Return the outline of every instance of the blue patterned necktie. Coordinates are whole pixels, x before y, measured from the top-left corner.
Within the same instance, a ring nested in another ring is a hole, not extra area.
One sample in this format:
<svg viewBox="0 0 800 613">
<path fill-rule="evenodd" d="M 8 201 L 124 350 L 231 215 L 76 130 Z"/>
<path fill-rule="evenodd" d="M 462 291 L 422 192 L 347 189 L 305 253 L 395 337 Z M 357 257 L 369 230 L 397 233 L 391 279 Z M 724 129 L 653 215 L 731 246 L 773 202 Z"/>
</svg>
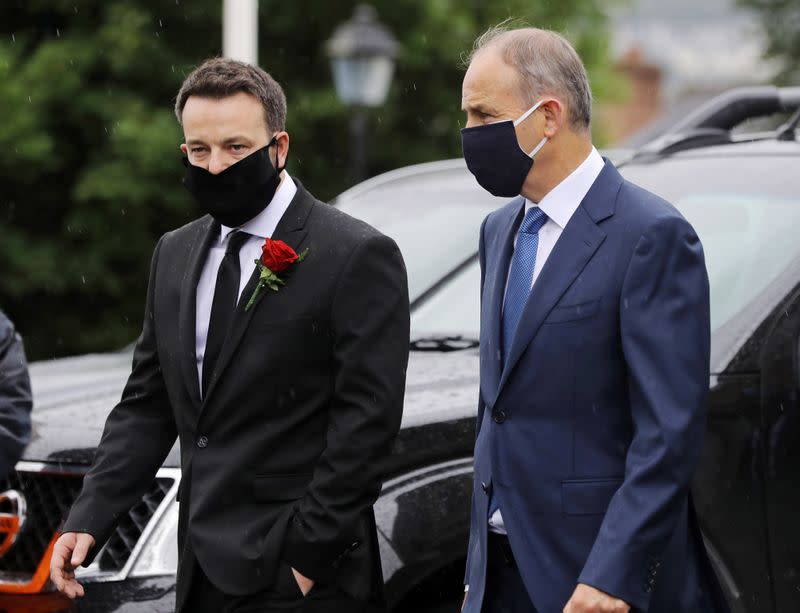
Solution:
<svg viewBox="0 0 800 613">
<path fill-rule="evenodd" d="M 539 232 L 548 219 L 547 215 L 538 207 L 531 207 L 526 213 L 519 230 L 515 249 L 512 258 L 503 311 L 503 358 L 507 360 L 517 327 L 531 290 L 532 279 L 535 266 L 539 241 Z"/>
<path fill-rule="evenodd" d="M 535 266 L 539 241 L 539 232 L 548 219 L 547 215 L 538 207 L 531 207 L 526 213 L 518 232 L 516 245 L 512 258 L 506 293 L 502 319 L 503 351 L 504 364 L 507 360 L 519 321 L 531 290 L 533 274 Z M 490 494 L 488 515 L 490 519 L 501 506 L 495 487 Z"/>
</svg>

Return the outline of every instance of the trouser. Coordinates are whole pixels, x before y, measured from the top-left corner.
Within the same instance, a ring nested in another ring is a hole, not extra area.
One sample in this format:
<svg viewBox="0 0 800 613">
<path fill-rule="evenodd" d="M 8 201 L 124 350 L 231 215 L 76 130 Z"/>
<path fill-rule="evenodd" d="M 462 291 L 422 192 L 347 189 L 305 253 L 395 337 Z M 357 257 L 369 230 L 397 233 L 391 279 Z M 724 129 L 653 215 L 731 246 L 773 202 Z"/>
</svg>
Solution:
<svg viewBox="0 0 800 613">
<path fill-rule="evenodd" d="M 291 568 L 285 563 L 280 564 L 274 583 L 268 589 L 248 595 L 238 596 L 225 593 L 212 584 L 197 561 L 190 548 L 186 548 L 181 563 L 183 571 L 178 586 L 178 603 L 185 602 L 178 613 L 363 613 L 366 609 L 365 603 L 354 600 L 335 585 L 315 585 L 308 594 L 304 596 L 293 576 Z"/>
<path fill-rule="evenodd" d="M 488 532 L 488 548 L 486 586 L 483 604 L 481 609 L 481 613 L 537 613 L 524 585 L 517 566 L 507 536 Z"/>
</svg>

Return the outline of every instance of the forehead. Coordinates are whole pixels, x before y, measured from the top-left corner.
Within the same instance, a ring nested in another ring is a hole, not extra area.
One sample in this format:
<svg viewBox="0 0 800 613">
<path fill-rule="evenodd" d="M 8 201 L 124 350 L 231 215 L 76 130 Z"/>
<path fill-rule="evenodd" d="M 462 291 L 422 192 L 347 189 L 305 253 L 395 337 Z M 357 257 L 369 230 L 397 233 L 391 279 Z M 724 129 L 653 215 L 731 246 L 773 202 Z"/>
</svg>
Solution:
<svg viewBox="0 0 800 613">
<path fill-rule="evenodd" d="M 473 58 L 463 80 L 462 89 L 462 103 L 465 109 L 479 105 L 489 105 L 504 109 L 517 108 L 522 104 L 519 98 L 519 77 L 516 71 L 504 61 L 500 52 L 495 47 L 488 47 L 478 52 Z"/>
<path fill-rule="evenodd" d="M 187 100 L 182 113 L 182 122 L 185 135 L 187 139 L 211 140 L 223 139 L 232 134 L 262 134 L 266 129 L 263 106 L 254 96 L 243 92 L 239 92 L 231 96 L 220 98 L 190 96 Z"/>
</svg>

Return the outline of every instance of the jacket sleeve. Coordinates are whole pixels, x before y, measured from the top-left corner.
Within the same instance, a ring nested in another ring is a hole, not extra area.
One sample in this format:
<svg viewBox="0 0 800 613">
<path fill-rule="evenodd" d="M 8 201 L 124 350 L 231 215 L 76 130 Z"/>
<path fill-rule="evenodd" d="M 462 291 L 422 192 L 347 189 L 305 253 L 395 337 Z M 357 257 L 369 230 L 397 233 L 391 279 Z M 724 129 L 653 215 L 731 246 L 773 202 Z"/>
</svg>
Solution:
<svg viewBox="0 0 800 613">
<path fill-rule="evenodd" d="M 686 506 L 688 492 L 703 440 L 709 384 L 710 341 L 709 288 L 702 246 L 692 227 L 682 218 L 676 216 L 658 220 L 639 238 L 628 267 L 620 299 L 621 342 L 628 370 L 628 390 L 634 434 L 627 453 L 624 482 L 612 499 L 597 537 L 579 580 L 622 599 L 632 606 L 644 611 L 648 609 L 662 555 Z"/>
<path fill-rule="evenodd" d="M 83 565 L 88 566 L 98 551 L 110 536 L 118 521 L 144 494 L 177 437 L 176 428 L 159 363 L 154 320 L 154 300 L 158 259 L 163 237 L 155 249 L 152 262 L 142 331 L 134 350 L 132 369 L 120 401 L 110 412 L 91 469 L 84 479 L 82 490 L 71 510 L 62 532 L 83 532 L 91 534 L 95 538 L 96 544 Z"/>
<path fill-rule="evenodd" d="M 381 463 L 390 453 L 401 422 L 409 348 L 409 300 L 405 267 L 399 250 L 392 240 L 382 235 L 365 239 L 355 249 L 341 273 L 332 306 L 334 379 L 326 446 L 316 465 L 312 480 L 304 497 L 299 502 L 284 539 L 283 558 L 305 576 L 318 581 L 331 578 L 341 558 L 361 545 L 356 537 L 356 527 L 378 498 L 382 484 Z"/>
<path fill-rule="evenodd" d="M 31 437 L 31 419 L 32 401 L 30 383 L 22 339 L 8 318 L 0 311 L 0 480 L 11 472 Z"/>
</svg>

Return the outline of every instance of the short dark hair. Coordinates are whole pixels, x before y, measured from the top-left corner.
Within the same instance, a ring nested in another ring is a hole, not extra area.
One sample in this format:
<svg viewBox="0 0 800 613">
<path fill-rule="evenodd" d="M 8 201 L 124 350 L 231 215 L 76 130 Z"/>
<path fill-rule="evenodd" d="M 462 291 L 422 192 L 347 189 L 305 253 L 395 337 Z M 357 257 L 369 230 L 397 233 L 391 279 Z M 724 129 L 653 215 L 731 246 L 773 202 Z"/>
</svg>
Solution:
<svg viewBox="0 0 800 613">
<path fill-rule="evenodd" d="M 264 109 L 264 117 L 268 130 L 281 131 L 285 130 L 286 111 L 287 107 L 285 95 L 281 86 L 265 71 L 259 67 L 243 62 L 230 59 L 217 57 L 205 61 L 191 72 L 184 81 L 176 97 L 175 111 L 178 121 L 182 124 L 182 113 L 189 97 L 194 96 L 219 99 L 231 96 L 241 92 L 249 94 L 261 102 Z"/>
</svg>

